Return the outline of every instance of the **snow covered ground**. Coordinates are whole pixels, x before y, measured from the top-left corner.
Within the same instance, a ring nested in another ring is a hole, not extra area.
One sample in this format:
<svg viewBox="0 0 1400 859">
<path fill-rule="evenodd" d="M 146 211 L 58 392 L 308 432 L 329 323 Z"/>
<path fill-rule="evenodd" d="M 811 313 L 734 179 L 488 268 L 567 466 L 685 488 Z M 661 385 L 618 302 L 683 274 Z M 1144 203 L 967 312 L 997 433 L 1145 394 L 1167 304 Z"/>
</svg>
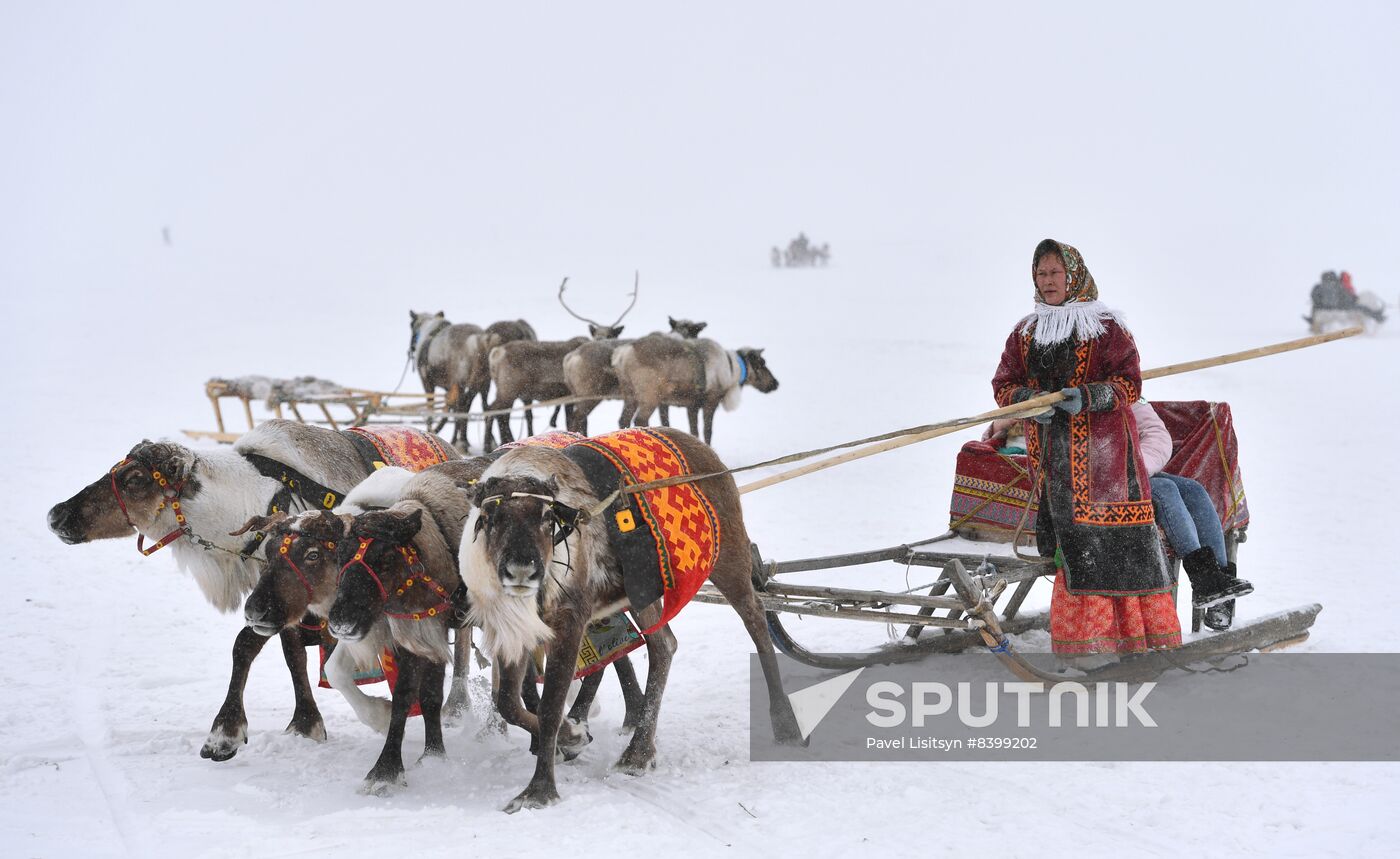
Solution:
<svg viewBox="0 0 1400 859">
<path fill-rule="evenodd" d="M 1302 336 L 1307 290 L 1323 268 L 1347 268 L 1393 304 L 1399 291 L 1396 61 L 1383 42 L 1400 21 L 1392 7 L 1189 6 L 1169 23 L 1110 5 L 1066 17 L 1022 8 L 1014 16 L 922 5 L 841 12 L 800 5 L 686 16 L 645 6 L 618 12 L 401 13 L 335 6 L 211 11 L 159 5 L 0 10 L 0 102 L 10 134 L 0 146 L 3 403 L 5 579 L 0 618 L 0 843 L 6 856 L 366 856 L 385 849 L 504 855 L 635 849 L 690 855 L 821 855 L 976 848 L 1014 855 L 1391 853 L 1400 828 L 1390 810 L 1400 778 L 1395 764 L 764 764 L 748 762 L 747 636 L 727 608 L 693 606 L 674 624 L 681 642 L 659 732 L 659 769 L 638 780 L 608 771 L 621 749 L 619 696 L 608 682 L 592 748 L 560 772 L 562 805 L 507 817 L 496 810 L 525 784 L 532 764 L 523 736 L 480 736 L 473 720 L 448 730 L 448 760 L 409 770 L 409 787 L 387 800 L 355 793 L 382 743 L 332 691 L 317 691 L 331 739 L 323 746 L 283 735 L 292 699 L 275 650 L 255 665 L 247 691 L 250 743 L 226 764 L 197 756 L 224 689 L 238 617 L 217 615 L 164 552 L 145 560 L 126 541 L 64 547 L 43 526 L 46 509 L 100 475 L 138 440 L 213 425 L 200 385 L 210 376 L 315 374 L 356 386 L 391 388 L 401 371 L 409 308 L 480 323 L 524 316 L 547 338 L 580 333 L 553 297 L 566 274 L 574 307 L 598 319 L 620 311 L 636 267 L 643 287 L 628 333 L 664 328 L 666 315 L 706 320 L 722 344 L 761 346 L 782 387 L 717 417 L 715 447 L 731 465 L 991 408 L 989 380 L 1009 326 L 1030 308 L 1029 252 L 1047 234 L 1080 247 L 1107 303 L 1124 310 L 1148 368 Z M 1233 406 L 1252 521 L 1239 566 L 1258 591 L 1240 604 L 1242 619 L 1314 600 L 1325 606 L 1306 648 L 1318 652 L 1400 651 L 1388 510 L 1400 470 L 1396 446 L 1400 322 L 1372 336 L 1147 384 L 1148 398 L 1226 400 Z M 767 556 L 790 559 L 931 537 L 945 528 L 955 452 L 971 430 L 745 496 L 748 528 Z M 834 249 L 828 270 L 771 270 L 766 250 L 801 229 Z M 881 626 L 799 623 L 810 645 L 842 649 L 878 644 Z M 834 571 L 824 583 L 897 584 L 903 569 Z M 1329 61 L 1317 45 L 1345 46 L 1346 63 Z M 605 430 L 617 411 L 605 403 L 592 427 Z M 415 721 L 405 757 L 422 747 Z"/>
</svg>

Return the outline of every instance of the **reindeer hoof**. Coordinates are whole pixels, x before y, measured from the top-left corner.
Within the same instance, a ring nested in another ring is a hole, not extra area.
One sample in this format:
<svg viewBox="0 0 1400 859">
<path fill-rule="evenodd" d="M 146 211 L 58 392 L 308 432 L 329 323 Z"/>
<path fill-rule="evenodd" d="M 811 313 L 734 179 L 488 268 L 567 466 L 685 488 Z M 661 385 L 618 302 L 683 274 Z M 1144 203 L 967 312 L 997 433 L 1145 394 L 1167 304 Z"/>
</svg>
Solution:
<svg viewBox="0 0 1400 859">
<path fill-rule="evenodd" d="M 581 722 L 566 718 L 561 727 L 557 749 L 560 758 L 566 762 L 576 759 L 588 744 L 592 742 L 593 738 L 587 727 L 587 722 Z"/>
<path fill-rule="evenodd" d="M 318 717 L 313 720 L 305 720 L 294 717 L 283 733 L 301 736 L 321 744 L 327 741 L 327 733 L 323 721 Z"/>
<path fill-rule="evenodd" d="M 218 762 L 227 761 L 235 756 L 240 746 L 247 743 L 246 726 L 231 733 L 227 733 L 217 728 L 211 731 L 200 752 L 201 758 L 208 759 Z"/>
<path fill-rule="evenodd" d="M 362 795 L 384 798 L 392 795 L 400 788 L 406 787 L 407 783 L 404 779 L 393 781 L 386 781 L 367 779 L 357 791 Z"/>
<path fill-rule="evenodd" d="M 538 788 L 528 788 L 512 800 L 502 809 L 505 813 L 512 814 L 524 808 L 534 809 L 547 807 L 560 801 L 560 797 L 556 789 L 552 785 Z"/>
<path fill-rule="evenodd" d="M 630 748 L 619 760 L 615 767 L 617 771 L 633 776 L 641 776 L 656 768 L 655 755 L 653 751 L 650 755 L 632 754 Z"/>
</svg>

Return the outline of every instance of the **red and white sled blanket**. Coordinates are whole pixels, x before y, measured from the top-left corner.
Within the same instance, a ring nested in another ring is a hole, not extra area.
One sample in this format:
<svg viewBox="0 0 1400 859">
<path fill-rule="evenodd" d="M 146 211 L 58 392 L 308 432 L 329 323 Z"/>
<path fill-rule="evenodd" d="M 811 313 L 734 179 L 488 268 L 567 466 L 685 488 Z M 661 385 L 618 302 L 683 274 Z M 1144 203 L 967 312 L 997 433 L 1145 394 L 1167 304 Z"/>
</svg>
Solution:
<svg viewBox="0 0 1400 859">
<path fill-rule="evenodd" d="M 643 636 L 666 624 L 690 601 L 714 569 L 721 543 L 721 526 L 713 506 L 704 491 L 694 484 L 683 484 L 620 496 L 607 513 L 610 544 L 623 571 L 624 585 L 634 614 L 661 599 L 661 619 L 642 631 Z M 581 466 L 600 498 L 608 496 L 620 483 L 630 485 L 694 473 L 681 450 L 667 436 L 648 428 L 633 428 L 579 441 L 564 449 L 564 453 Z"/>
<path fill-rule="evenodd" d="M 1200 401 L 1164 401 L 1151 403 L 1173 439 L 1173 454 L 1162 471 L 1194 479 L 1206 488 L 1225 531 L 1243 528 L 1249 523 L 1249 514 L 1238 462 L 1238 445 L 1229 404 Z M 950 512 L 950 528 L 973 538 L 1009 542 L 1024 511 L 1031 489 L 1029 469 L 1026 455 L 1000 453 L 995 446 L 979 441 L 965 443 L 958 456 Z M 1023 528 L 1024 534 L 1034 537 L 1038 505 L 1032 500 Z"/>
</svg>

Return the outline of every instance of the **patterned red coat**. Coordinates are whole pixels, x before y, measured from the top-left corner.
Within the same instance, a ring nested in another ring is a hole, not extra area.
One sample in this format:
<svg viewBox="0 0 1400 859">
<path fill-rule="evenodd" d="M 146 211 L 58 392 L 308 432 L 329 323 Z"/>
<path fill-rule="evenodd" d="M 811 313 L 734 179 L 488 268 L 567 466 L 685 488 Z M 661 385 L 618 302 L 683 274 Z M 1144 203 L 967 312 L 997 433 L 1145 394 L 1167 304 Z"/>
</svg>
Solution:
<svg viewBox="0 0 1400 859">
<path fill-rule="evenodd" d="M 1131 334 L 1113 318 L 1103 318 L 1104 333 L 1090 340 L 1071 339 L 1049 346 L 1033 342 L 1034 322 L 1016 328 L 1008 338 L 992 384 L 997 404 L 1005 406 L 1067 387 L 1081 388 L 1084 408 L 1073 417 L 1058 409 L 1049 425 L 1025 421 L 1027 444 L 1042 495 L 1037 524 L 1039 550 L 1046 557 L 1061 549 L 1067 589 L 1072 594 L 1122 595 L 1160 593 L 1171 588 L 1153 517 L 1149 478 L 1136 445 L 1136 428 L 1130 405 L 1138 398 L 1141 386 L 1139 356 Z"/>
</svg>

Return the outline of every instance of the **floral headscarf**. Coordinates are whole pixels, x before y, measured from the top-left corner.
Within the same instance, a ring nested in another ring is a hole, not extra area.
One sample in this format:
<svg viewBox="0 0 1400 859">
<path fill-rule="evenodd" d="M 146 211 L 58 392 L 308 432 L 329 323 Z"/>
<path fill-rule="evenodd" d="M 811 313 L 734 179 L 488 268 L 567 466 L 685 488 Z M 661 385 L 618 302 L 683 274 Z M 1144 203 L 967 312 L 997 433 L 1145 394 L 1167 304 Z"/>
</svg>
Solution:
<svg viewBox="0 0 1400 859">
<path fill-rule="evenodd" d="M 1037 244 L 1032 264 L 1032 277 L 1034 286 L 1036 262 L 1047 253 L 1057 253 L 1063 261 L 1066 271 L 1066 296 L 1064 304 L 1090 302 L 1098 299 L 1098 291 L 1094 280 L 1078 250 L 1072 246 L 1048 238 Z M 1035 290 L 1035 300 L 1039 305 L 1044 303 L 1037 286 Z"/>
<path fill-rule="evenodd" d="M 1066 268 L 1066 299 L 1061 305 L 1050 305 L 1044 302 L 1038 287 L 1035 288 L 1035 312 L 1025 318 L 1019 327 L 1022 332 L 1033 332 L 1034 343 L 1045 345 L 1060 343 L 1073 337 L 1085 341 L 1094 339 L 1105 331 L 1104 322 L 1110 319 L 1122 326 L 1124 321 L 1117 313 L 1099 302 L 1097 286 L 1079 251 L 1072 246 L 1050 239 L 1045 239 L 1037 245 L 1032 266 L 1033 283 L 1036 261 L 1047 253 L 1058 253 Z"/>
</svg>

